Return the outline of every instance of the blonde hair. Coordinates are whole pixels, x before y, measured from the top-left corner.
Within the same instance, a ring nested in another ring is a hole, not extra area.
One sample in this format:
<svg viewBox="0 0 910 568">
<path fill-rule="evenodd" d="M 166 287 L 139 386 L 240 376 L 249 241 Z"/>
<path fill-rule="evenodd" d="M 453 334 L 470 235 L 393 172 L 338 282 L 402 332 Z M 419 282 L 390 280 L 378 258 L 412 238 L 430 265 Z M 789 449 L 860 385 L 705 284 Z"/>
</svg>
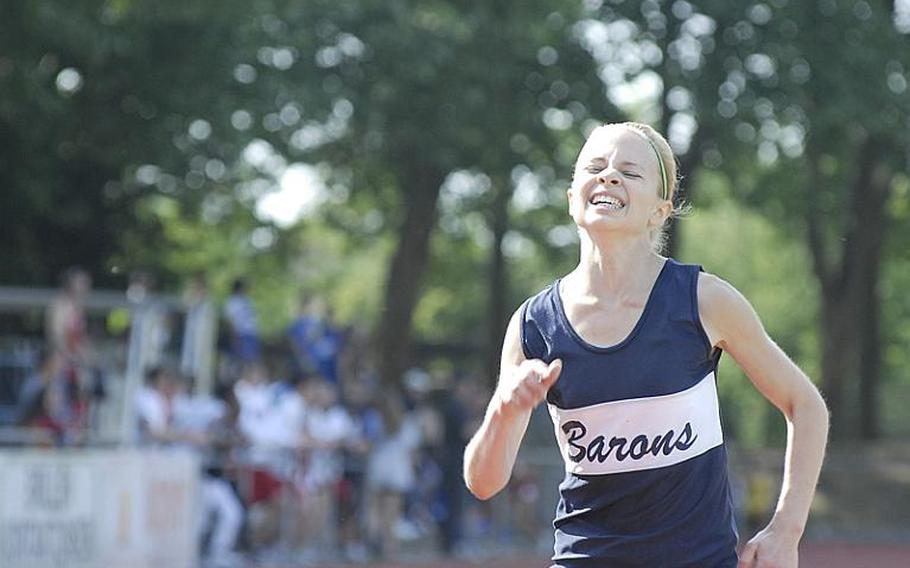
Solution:
<svg viewBox="0 0 910 568">
<path fill-rule="evenodd" d="M 654 251 L 659 253 L 665 250 L 668 240 L 667 228 L 671 219 L 683 216 L 689 212 L 691 208 L 687 203 L 678 198 L 680 180 L 679 176 L 677 159 L 670 145 L 664 136 L 651 126 L 646 124 L 628 121 L 617 123 L 605 123 L 597 128 L 607 128 L 620 127 L 628 129 L 645 138 L 658 157 L 661 179 L 657 188 L 658 195 L 670 202 L 672 207 L 671 213 L 661 226 L 651 231 L 651 244 Z"/>
</svg>

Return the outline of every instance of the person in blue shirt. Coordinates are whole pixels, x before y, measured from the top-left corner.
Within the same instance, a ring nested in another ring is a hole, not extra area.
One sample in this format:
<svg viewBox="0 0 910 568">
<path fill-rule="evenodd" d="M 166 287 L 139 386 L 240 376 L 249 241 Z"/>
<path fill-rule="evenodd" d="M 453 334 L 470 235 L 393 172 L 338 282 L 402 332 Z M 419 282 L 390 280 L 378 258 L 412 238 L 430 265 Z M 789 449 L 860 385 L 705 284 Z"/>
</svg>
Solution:
<svg viewBox="0 0 910 568">
<path fill-rule="evenodd" d="M 555 519 L 554 567 L 775 567 L 796 568 L 798 561 L 797 547 L 805 526 L 823 458 L 828 428 L 828 410 L 816 387 L 767 334 L 751 305 L 733 286 L 718 277 L 661 255 L 666 221 L 676 213 L 677 178 L 675 157 L 666 139 L 650 127 L 636 122 L 596 127 L 579 153 L 568 195 L 568 209 L 581 237 L 579 266 L 522 304 L 512 317 L 505 336 L 499 381 L 482 423 L 465 450 L 464 479 L 471 493 L 484 500 L 500 492 L 509 480 L 532 410 L 545 399 L 566 471 Z M 739 549 L 717 395 L 716 369 L 721 353 L 728 352 L 760 392 L 786 416 L 788 435 L 782 489 L 771 521 Z"/>
<path fill-rule="evenodd" d="M 247 292 L 247 280 L 239 278 L 232 283 L 232 291 L 224 306 L 224 313 L 229 333 L 231 354 L 239 365 L 248 365 L 259 361 L 261 352 L 258 328 L 258 315 L 252 301 Z"/>
<path fill-rule="evenodd" d="M 339 357 L 344 344 L 344 331 L 334 325 L 332 308 L 319 298 L 311 300 L 304 296 L 301 300 L 301 310 L 297 317 L 287 328 L 287 335 L 291 350 L 293 367 L 296 373 L 316 373 L 336 385 L 339 383 L 338 370 Z"/>
</svg>

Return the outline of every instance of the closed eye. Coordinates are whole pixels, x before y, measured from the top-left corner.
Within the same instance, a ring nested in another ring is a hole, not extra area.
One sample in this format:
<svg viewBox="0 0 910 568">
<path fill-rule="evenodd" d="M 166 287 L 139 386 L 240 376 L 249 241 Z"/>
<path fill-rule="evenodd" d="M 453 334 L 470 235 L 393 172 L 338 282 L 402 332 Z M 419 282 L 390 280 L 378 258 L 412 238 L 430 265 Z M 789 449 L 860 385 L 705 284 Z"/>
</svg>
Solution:
<svg viewBox="0 0 910 568">
<path fill-rule="evenodd" d="M 601 172 L 605 169 L 605 166 L 600 165 L 596 164 L 591 164 L 585 168 L 585 171 L 592 174 L 597 174 Z M 641 179 L 642 175 L 635 172 L 626 170 L 621 172 L 624 176 L 635 179 Z"/>
</svg>

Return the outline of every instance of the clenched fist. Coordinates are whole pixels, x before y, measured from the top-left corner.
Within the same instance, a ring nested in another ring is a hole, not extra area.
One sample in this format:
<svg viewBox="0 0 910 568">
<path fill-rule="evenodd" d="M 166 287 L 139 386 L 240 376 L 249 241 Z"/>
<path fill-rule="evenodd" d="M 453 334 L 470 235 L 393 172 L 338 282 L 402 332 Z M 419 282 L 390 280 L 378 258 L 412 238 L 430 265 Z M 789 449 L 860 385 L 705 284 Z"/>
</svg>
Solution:
<svg viewBox="0 0 910 568">
<path fill-rule="evenodd" d="M 497 391 L 503 410 L 512 413 L 519 413 L 533 410 L 546 396 L 549 389 L 559 378 L 562 367 L 562 361 L 558 359 L 553 360 L 549 365 L 540 359 L 530 359 L 524 361 L 510 373 L 502 376 Z"/>
</svg>

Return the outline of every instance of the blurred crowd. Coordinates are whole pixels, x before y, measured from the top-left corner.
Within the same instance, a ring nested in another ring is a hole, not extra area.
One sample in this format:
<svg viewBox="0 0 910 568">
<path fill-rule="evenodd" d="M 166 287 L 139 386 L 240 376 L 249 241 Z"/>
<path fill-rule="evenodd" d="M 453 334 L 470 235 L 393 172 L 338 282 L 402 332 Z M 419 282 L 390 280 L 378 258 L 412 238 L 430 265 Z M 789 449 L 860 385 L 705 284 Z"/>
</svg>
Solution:
<svg viewBox="0 0 910 568">
<path fill-rule="evenodd" d="M 142 368 L 141 384 L 125 393 L 134 443 L 143 447 L 167 447 L 195 453 L 201 465 L 199 536 L 204 559 L 211 566 L 240 566 L 252 557 L 280 562 L 368 561 L 397 555 L 403 542 L 430 542 L 443 553 L 458 554 L 464 531 L 466 495 L 461 479 L 463 448 L 482 416 L 488 393 L 475 376 L 410 369 L 397 385 L 380 384 L 374 374 L 366 334 L 337 325 L 327 304 L 318 297 L 301 298 L 299 311 L 280 340 L 261 341 L 258 316 L 243 279 L 238 279 L 219 310 L 200 275 L 188 283 L 178 333 L 168 307 L 155 299 L 153 279 L 142 273 L 133 278 L 127 293 L 130 303 L 128 366 Z M 36 442 L 46 445 L 79 445 L 85 443 L 97 406 L 105 398 L 108 384 L 87 330 L 85 300 L 91 288 L 90 276 L 77 268 L 64 273 L 59 294 L 47 309 L 45 348 L 34 373 L 22 383 L 16 403 L 2 408 L 0 425 L 22 427 L 42 434 Z M 518 502 L 533 502 L 537 490 L 529 471 L 515 487 Z M 210 384 L 198 379 L 207 366 L 215 369 Z"/>
</svg>

